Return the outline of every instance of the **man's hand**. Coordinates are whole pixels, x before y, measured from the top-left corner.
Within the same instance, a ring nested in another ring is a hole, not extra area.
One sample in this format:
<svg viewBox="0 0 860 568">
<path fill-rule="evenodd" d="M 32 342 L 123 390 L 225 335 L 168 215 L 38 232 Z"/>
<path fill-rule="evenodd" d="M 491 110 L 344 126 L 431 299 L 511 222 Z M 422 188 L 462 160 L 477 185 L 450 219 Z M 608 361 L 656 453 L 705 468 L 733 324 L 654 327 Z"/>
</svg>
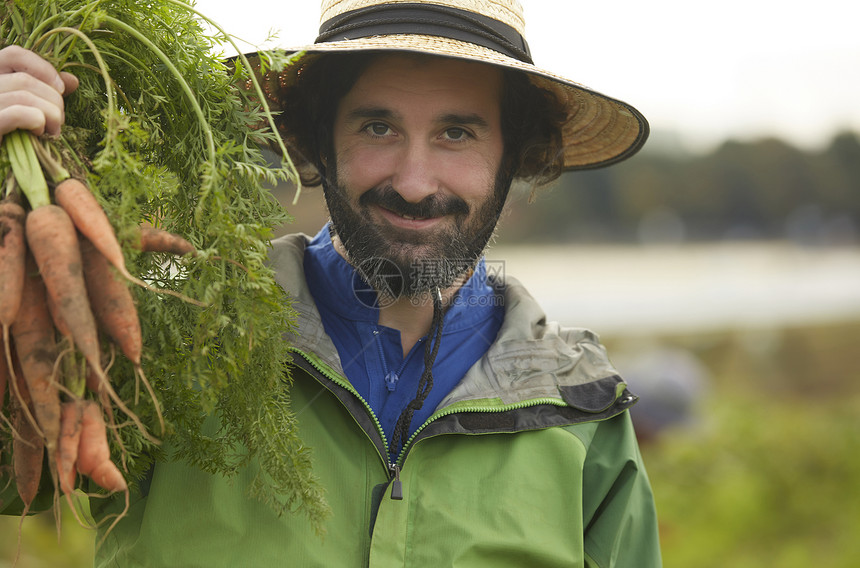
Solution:
<svg viewBox="0 0 860 568">
<path fill-rule="evenodd" d="M 37 135 L 45 133 L 52 135 L 59 135 L 61 127 L 64 122 L 64 106 L 63 95 L 73 92 L 78 86 L 78 78 L 68 73 L 58 73 L 51 64 L 33 52 L 24 49 L 18 46 L 9 46 L 0 50 L 0 137 L 17 129 L 27 130 Z"/>
</svg>

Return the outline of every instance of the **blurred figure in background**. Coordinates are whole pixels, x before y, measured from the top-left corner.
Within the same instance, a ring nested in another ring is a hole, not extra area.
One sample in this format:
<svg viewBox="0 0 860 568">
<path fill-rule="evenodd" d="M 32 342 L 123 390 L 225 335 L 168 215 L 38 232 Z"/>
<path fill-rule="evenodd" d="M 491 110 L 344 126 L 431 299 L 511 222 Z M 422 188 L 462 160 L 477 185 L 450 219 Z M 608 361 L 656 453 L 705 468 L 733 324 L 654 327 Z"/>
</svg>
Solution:
<svg viewBox="0 0 860 568">
<path fill-rule="evenodd" d="M 693 353 L 685 349 L 669 347 L 654 347 L 614 356 L 613 360 L 634 391 L 640 396 L 640 400 L 630 411 L 640 445 L 652 444 L 667 430 L 697 425 L 699 405 L 706 395 L 710 378 L 710 372 Z"/>
</svg>

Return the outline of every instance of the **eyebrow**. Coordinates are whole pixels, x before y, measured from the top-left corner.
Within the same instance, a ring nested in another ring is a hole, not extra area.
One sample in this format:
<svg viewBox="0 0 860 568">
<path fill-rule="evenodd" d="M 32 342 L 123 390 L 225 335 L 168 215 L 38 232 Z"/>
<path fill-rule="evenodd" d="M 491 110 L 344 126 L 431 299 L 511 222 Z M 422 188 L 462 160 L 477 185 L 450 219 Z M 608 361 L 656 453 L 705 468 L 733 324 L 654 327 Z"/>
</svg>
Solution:
<svg viewBox="0 0 860 568">
<path fill-rule="evenodd" d="M 442 123 L 448 123 L 481 128 L 488 128 L 489 124 L 485 118 L 475 113 L 465 114 L 449 113 L 440 117 L 439 122 Z"/>
<path fill-rule="evenodd" d="M 360 106 L 350 111 L 346 116 L 346 120 L 351 120 L 371 118 L 380 118 L 389 119 L 395 117 L 395 113 L 388 109 L 382 107 L 368 106 Z"/>
<path fill-rule="evenodd" d="M 487 120 L 479 114 L 475 113 L 462 114 L 458 113 L 447 113 L 440 116 L 436 121 L 441 124 L 454 124 L 466 126 L 471 126 L 479 128 L 488 128 L 489 124 Z M 399 118 L 397 114 L 391 110 L 383 107 L 371 106 L 361 106 L 349 111 L 345 117 L 347 121 L 372 118 L 389 119 L 394 119 Z"/>
</svg>

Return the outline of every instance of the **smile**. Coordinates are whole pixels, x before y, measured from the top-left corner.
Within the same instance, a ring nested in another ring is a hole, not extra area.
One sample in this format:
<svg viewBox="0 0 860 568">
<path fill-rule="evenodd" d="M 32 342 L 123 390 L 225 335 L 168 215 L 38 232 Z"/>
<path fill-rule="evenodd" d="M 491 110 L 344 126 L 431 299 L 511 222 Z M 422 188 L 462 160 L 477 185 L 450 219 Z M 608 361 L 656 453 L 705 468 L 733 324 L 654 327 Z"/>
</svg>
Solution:
<svg viewBox="0 0 860 568">
<path fill-rule="evenodd" d="M 404 214 L 381 206 L 377 206 L 378 210 L 386 221 L 392 226 L 405 229 L 425 229 L 430 227 L 441 221 L 442 217 L 427 217 Z"/>
</svg>

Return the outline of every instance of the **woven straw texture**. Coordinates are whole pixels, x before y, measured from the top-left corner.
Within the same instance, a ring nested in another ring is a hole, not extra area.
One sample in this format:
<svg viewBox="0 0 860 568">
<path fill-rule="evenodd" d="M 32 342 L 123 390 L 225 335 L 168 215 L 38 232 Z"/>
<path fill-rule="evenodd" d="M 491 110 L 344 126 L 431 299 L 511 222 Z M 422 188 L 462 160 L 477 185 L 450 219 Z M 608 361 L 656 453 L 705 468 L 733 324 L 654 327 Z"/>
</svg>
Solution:
<svg viewBox="0 0 860 568">
<path fill-rule="evenodd" d="M 306 51 L 306 57 L 315 53 L 332 53 L 357 50 L 405 51 L 425 53 L 476 61 L 523 71 L 539 86 L 554 93 L 568 110 L 568 119 L 563 128 L 565 170 L 573 170 L 603 167 L 627 158 L 640 149 L 649 134 L 648 122 L 633 106 L 604 95 L 551 72 L 475 44 L 443 37 L 413 34 L 398 34 L 328 42 L 288 49 L 287 52 Z M 476 12 L 496 18 L 522 32 L 524 27 L 522 8 L 516 0 L 432 0 L 432 3 Z M 278 73 L 268 73 L 264 82 L 270 103 L 277 108 L 279 87 L 296 80 L 296 71 L 303 64 L 301 59 L 290 68 Z M 378 0 L 327 0 L 323 2 L 321 22 L 345 12 L 382 3 Z M 386 4 L 406 2 L 410 0 L 386 0 Z"/>
</svg>

